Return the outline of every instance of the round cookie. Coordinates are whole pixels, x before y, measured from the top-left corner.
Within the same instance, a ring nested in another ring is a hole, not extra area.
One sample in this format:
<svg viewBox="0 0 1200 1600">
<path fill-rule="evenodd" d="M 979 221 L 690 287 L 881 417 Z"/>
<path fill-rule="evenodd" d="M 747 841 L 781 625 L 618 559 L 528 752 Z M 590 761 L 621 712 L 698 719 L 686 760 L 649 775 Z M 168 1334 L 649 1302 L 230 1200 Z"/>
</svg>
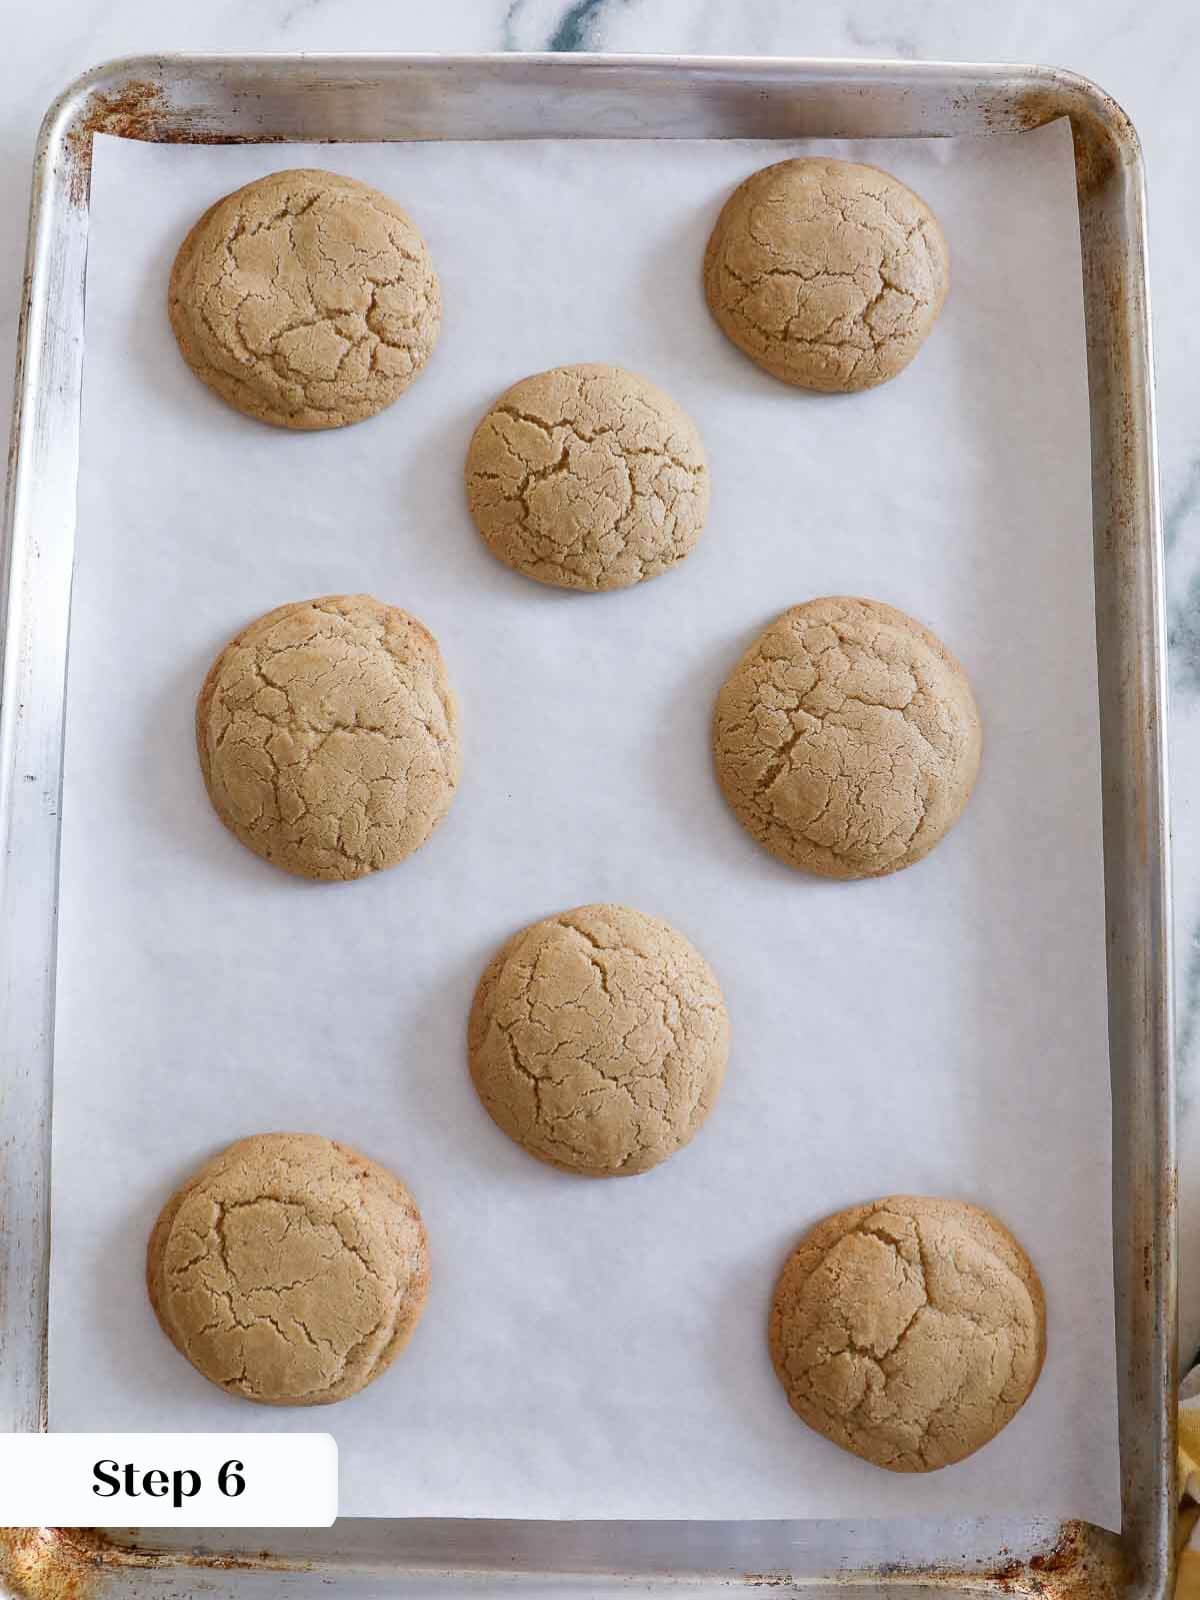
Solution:
<svg viewBox="0 0 1200 1600">
<path fill-rule="evenodd" d="M 169 318 L 184 359 L 200 379 L 236 409 L 270 424 L 305 430 L 332 428 L 367 419 L 397 399 L 428 360 L 437 338 L 442 313 L 439 282 L 424 241 L 403 210 L 390 199 L 357 180 L 314 169 L 294 169 L 260 178 L 217 202 L 196 222 L 178 252 L 169 282 Z"/>
<path fill-rule="evenodd" d="M 426 840 L 450 807 L 459 771 L 457 710 L 436 640 L 415 617 L 366 595 L 326 597 L 282 606 L 251 623 L 217 656 L 197 700 L 196 731 L 200 764 L 212 803 L 225 825 L 254 853 L 296 875 L 319 880 L 347 880 L 399 863 Z"/>
<path fill-rule="evenodd" d="M 595 592 L 625 587 L 659 575 L 684 560 L 697 542 L 707 514 L 710 488 L 706 456 L 694 423 L 663 390 L 633 373 L 600 363 L 560 367 L 522 380 L 509 389 L 478 424 L 468 450 L 465 474 L 470 512 L 490 551 L 512 568 L 547 585 Z"/>
<path fill-rule="evenodd" d="M 969 683 L 959 663 L 931 632 L 899 610 L 872 600 L 833 596 L 792 607 L 763 632 L 734 668 L 717 697 L 713 726 L 715 768 L 723 794 L 743 825 L 765 847 L 788 864 L 827 877 L 846 879 L 880 876 L 921 861 L 960 817 L 978 773 L 982 740 L 979 717 Z"/>
<path fill-rule="evenodd" d="M 498 1126 L 532 1155 L 563 1170 L 599 1177 L 644 1173 L 690 1141 L 710 1111 L 722 1081 L 728 1053 L 729 1025 L 723 997 L 711 969 L 690 943 L 668 923 L 623 906 L 591 904 L 530 925 L 509 940 L 488 966 L 477 988 L 468 1027 L 469 1069 L 483 1104 Z"/>
<path fill-rule="evenodd" d="M 769 1329 L 771 1359 L 793 1409 L 819 1434 L 877 1466 L 900 1472 L 927 1472 L 961 1461 L 991 1440 L 1016 1414 L 1036 1385 L 1045 1355 L 1045 1302 L 1038 1275 L 1019 1243 L 995 1217 L 974 1205 L 942 1199 L 897 1196 L 838 1212 L 816 1226 L 790 1255 L 776 1286 Z"/>
<path fill-rule="evenodd" d="M 746 179 L 726 202 L 707 245 L 703 270 L 706 295 L 714 318 L 731 341 L 769 373 L 793 385 L 816 391 L 850 392 L 870 388 L 893 378 L 912 360 L 936 320 L 949 286 L 949 259 L 945 239 L 933 213 L 905 184 L 878 168 L 826 158 L 801 158 L 770 165 Z"/>
<path fill-rule="evenodd" d="M 347 1147 L 315 1135 L 277 1133 L 243 1138 L 207 1164 L 168 1201 L 154 1226 L 147 1252 L 147 1285 L 151 1304 L 166 1335 L 201 1374 L 230 1393 L 268 1405 L 315 1405 L 341 1400 L 359 1391 L 386 1369 L 407 1343 L 424 1307 L 429 1280 L 426 1238 L 419 1211 L 405 1186 L 387 1170 Z"/>
</svg>

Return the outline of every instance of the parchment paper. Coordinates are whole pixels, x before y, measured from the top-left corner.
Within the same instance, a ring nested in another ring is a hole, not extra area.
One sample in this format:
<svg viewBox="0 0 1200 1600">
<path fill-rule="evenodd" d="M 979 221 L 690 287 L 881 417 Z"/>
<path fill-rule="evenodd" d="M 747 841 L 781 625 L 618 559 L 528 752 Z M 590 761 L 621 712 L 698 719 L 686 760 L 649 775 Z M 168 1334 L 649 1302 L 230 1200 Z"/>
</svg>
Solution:
<svg viewBox="0 0 1200 1600">
<path fill-rule="evenodd" d="M 425 1321 L 393 1371 L 355 1399 L 315 1415 L 340 1441 L 342 1515 L 728 1518 L 1030 1513 L 1117 1520 L 1109 1123 L 1085 360 L 1070 142 L 1065 125 L 1009 139 L 857 145 L 623 142 L 195 149 L 95 142 L 78 562 L 71 639 L 55 1097 L 51 1423 L 56 1429 L 311 1430 L 315 1413 L 257 1408 L 224 1395 L 193 1372 L 158 1331 L 143 1291 L 144 1240 L 170 1190 L 233 1137 L 270 1129 L 315 1129 L 358 1146 L 403 1174 L 424 1209 L 435 1276 Z M 291 599 L 362 588 L 416 612 L 438 635 L 464 709 L 464 782 L 447 823 L 409 863 L 351 886 L 309 886 L 259 862 L 216 822 L 193 751 L 193 699 L 212 656 L 249 618 Z M 886 1474 L 836 1450 L 788 1411 L 763 1336 L 774 1276 L 799 1233 L 830 1210 L 896 1190 L 962 1196 L 994 1209 L 1027 1245 L 1048 1290 L 1050 1359 L 1032 1400 L 998 1440 L 962 1466 L 916 1479 Z M 847 591 L 892 602 L 929 623 L 969 667 L 986 726 L 983 774 L 962 823 L 924 864 L 881 882 L 839 885 L 793 873 L 755 846 L 724 806 L 710 772 L 708 725 L 715 690 L 752 637 L 790 602 Z M 696 940 L 725 986 L 735 1041 L 725 1092 L 694 1145 L 646 1177 L 603 1183 L 572 1179 L 533 1162 L 494 1128 L 475 1099 L 464 1063 L 464 1019 L 482 966 L 511 930 L 552 911 L 595 900 L 624 901 L 669 919 Z M 327 165 L 378 184 L 412 210 L 442 274 L 446 312 L 440 347 L 412 390 L 377 420 L 302 437 L 252 423 L 213 399 L 177 356 L 163 306 L 172 255 L 195 216 L 235 185 L 287 165 Z M 817 148 L 886 165 L 929 199 L 949 235 L 955 283 L 941 324 L 905 377 L 857 399 L 806 396 L 762 375 L 723 339 L 704 310 L 698 271 L 706 234 L 733 184 L 766 162 Z M 695 415 L 712 457 L 712 517 L 694 556 L 665 578 L 601 598 L 554 592 L 493 561 L 468 521 L 460 470 L 473 423 L 505 385 L 554 363 L 595 358 L 646 372 Z"/>
</svg>

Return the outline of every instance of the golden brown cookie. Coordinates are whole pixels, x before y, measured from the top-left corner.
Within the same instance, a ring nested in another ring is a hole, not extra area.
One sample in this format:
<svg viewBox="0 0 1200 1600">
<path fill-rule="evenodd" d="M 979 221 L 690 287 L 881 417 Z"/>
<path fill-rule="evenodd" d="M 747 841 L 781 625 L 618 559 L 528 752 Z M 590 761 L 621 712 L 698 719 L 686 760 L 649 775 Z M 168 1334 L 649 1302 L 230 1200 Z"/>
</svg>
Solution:
<svg viewBox="0 0 1200 1600">
<path fill-rule="evenodd" d="M 871 388 L 897 375 L 912 360 L 938 316 L 949 285 L 947 244 L 935 217 L 923 201 L 895 177 L 877 168 L 826 158 L 802 158 L 771 165 L 747 178 L 726 202 L 709 240 L 704 261 L 704 283 L 709 306 L 723 332 L 762 368 L 786 382 L 809 390 L 847 392 Z"/>
<path fill-rule="evenodd" d="M 709 502 L 709 473 L 703 447 L 694 423 L 664 391 L 635 374 L 602 363 L 560 367 L 519 381 L 502 396 L 474 430 L 465 466 L 470 511 L 484 540 L 498 558 L 516 570 L 549 585 L 591 592 L 626 587 L 665 572 L 688 556 L 701 533 Z"/>
<path fill-rule="evenodd" d="M 564 1170 L 600 1177 L 644 1173 L 690 1141 L 710 1111 L 724 1077 L 730 1028 L 723 998 L 711 969 L 690 943 L 667 923 L 623 906 L 591 904 L 525 927 L 504 945 L 482 975 L 468 1023 L 470 1073 L 482 1102 L 499 1127 L 534 1156 Z"/>
<path fill-rule="evenodd" d="M 146 1258 L 150 1302 L 166 1335 L 201 1374 L 232 1394 L 274 1406 L 326 1404 L 351 1396 L 381 1374 L 405 1346 L 422 1312 L 429 1284 L 426 1238 L 419 1210 L 404 1185 L 390 1172 L 351 1149 L 317 1135 L 276 1133 L 242 1138 L 208 1163 L 167 1202 L 151 1234 Z"/>
<path fill-rule="evenodd" d="M 168 303 L 171 324 L 183 356 L 196 375 L 234 408 L 268 423 L 304 431 L 336 427 L 368 418 L 395 401 L 430 358 L 441 319 L 440 285 L 425 243 L 403 210 L 386 196 L 355 180 L 320 170 L 296 169 L 263 177 L 218 201 L 196 223 L 181 246 L 171 274 Z"/>
<path fill-rule="evenodd" d="M 838 1212 L 816 1226 L 790 1255 L 776 1286 L 769 1330 L 771 1358 L 792 1407 L 811 1427 L 848 1451 L 891 1471 L 924 1473 L 960 1461 L 986 1444 L 1011 1420 L 1035 1387 L 1045 1356 L 1045 1301 L 1038 1275 L 1019 1243 L 995 1217 L 974 1205 L 942 1199 L 897 1196 Z"/>
<path fill-rule="evenodd" d="M 216 813 L 243 844 L 270 862 L 303 877 L 333 881 L 351 879 L 400 862 L 426 840 L 451 806 L 459 770 L 457 711 L 436 640 L 420 622 L 403 611 L 364 595 L 326 597 L 282 606 L 251 623 L 217 657 L 198 697 L 196 727 L 199 760 Z"/>
<path fill-rule="evenodd" d="M 935 635 L 903 612 L 876 601 L 833 596 L 792 607 L 764 631 L 734 668 L 717 697 L 713 727 L 715 770 L 725 797 L 743 825 L 765 847 L 788 864 L 827 877 L 846 879 L 880 876 L 913 864 L 928 854 L 959 817 L 974 785 L 981 756 L 982 731 L 971 688 L 960 665 Z"/>
</svg>

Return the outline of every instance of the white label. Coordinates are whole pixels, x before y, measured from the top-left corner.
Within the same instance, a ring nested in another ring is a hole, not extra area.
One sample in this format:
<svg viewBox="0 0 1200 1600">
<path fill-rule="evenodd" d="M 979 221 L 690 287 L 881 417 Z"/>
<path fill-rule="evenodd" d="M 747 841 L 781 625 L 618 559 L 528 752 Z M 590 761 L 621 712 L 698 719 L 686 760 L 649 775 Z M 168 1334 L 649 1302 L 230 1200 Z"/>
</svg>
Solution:
<svg viewBox="0 0 1200 1600">
<path fill-rule="evenodd" d="M 330 1434 L 54 1434 L 0 1434 L 0 1526 L 39 1526 L 324 1527 L 335 1522 L 338 1502 L 338 1458 L 336 1442 Z"/>
</svg>

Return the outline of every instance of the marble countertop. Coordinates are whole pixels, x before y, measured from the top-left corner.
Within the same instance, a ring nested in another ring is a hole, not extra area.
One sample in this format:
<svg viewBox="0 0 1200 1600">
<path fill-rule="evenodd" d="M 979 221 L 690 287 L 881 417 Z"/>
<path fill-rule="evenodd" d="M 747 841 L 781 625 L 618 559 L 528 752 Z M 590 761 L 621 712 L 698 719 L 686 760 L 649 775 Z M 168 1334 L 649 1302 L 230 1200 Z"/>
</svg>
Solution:
<svg viewBox="0 0 1200 1600">
<path fill-rule="evenodd" d="M 1152 294 L 1156 340 L 1159 430 L 1167 564 L 1172 688 L 1171 747 L 1174 818 L 1181 1229 L 1181 1354 L 1186 1363 L 1200 1344 L 1200 843 L 1195 834 L 1193 796 L 1200 784 L 1200 323 L 1192 312 L 1194 263 L 1200 255 L 1200 209 L 1194 197 L 1200 142 L 1194 87 L 1200 68 L 1200 11 L 1174 0 L 1100 0 L 1054 7 L 1023 0 L 1001 7 L 947 0 L 903 0 L 888 6 L 852 0 L 561 0 L 442 0 L 434 7 L 361 0 L 212 0 L 201 6 L 166 0 L 41 0 L 6 36 L 0 83 L 0 410 L 7 409 L 24 246 L 30 160 L 40 118 L 53 96 L 82 70 L 112 57 L 159 51 L 347 51 L 604 50 L 1019 61 L 1063 66 L 1093 78 L 1125 107 L 1141 134 L 1148 168 Z"/>
</svg>

